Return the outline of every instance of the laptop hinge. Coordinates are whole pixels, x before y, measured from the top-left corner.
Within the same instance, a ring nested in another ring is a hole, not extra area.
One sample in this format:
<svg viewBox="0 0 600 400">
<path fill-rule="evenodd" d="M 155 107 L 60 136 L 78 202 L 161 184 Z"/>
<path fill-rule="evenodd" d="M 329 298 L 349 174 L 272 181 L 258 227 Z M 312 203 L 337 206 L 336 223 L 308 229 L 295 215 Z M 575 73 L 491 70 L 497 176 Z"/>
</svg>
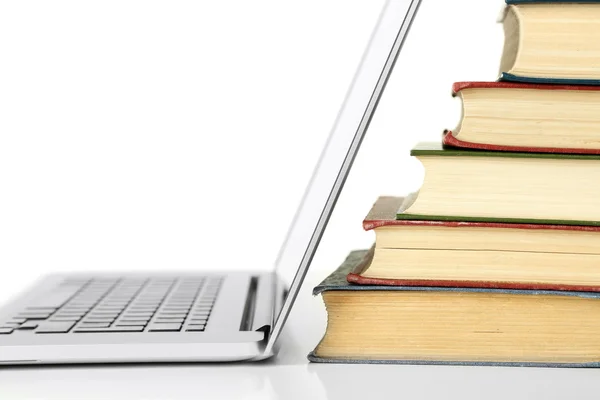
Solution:
<svg viewBox="0 0 600 400">
<path fill-rule="evenodd" d="M 258 276 L 252 277 L 250 281 L 242 323 L 241 330 L 250 331 L 263 331 L 268 333 L 272 327 L 274 315 L 274 298 L 273 293 L 275 289 L 275 278 L 274 274 L 265 274 Z"/>
</svg>

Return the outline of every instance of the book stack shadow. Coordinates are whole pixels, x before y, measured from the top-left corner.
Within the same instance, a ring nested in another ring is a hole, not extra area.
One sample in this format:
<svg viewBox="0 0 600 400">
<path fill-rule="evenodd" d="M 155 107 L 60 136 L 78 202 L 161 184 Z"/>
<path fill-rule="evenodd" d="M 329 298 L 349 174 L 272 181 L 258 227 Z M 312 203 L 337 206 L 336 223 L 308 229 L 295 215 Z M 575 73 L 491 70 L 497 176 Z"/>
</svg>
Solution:
<svg viewBox="0 0 600 400">
<path fill-rule="evenodd" d="M 425 179 L 419 192 L 403 197 L 379 197 L 363 222 L 363 229 L 375 232 L 375 245 L 369 250 L 352 251 L 343 264 L 313 290 L 323 298 L 329 318 L 326 333 L 308 360 L 324 363 L 372 363 L 595 367 L 600 364 L 600 2 L 507 1 L 503 21 L 506 37 L 498 82 L 461 82 L 454 84 L 453 94 L 462 100 L 463 114 L 458 128 L 444 133 L 441 142 L 419 144 L 411 152 L 425 167 Z"/>
</svg>

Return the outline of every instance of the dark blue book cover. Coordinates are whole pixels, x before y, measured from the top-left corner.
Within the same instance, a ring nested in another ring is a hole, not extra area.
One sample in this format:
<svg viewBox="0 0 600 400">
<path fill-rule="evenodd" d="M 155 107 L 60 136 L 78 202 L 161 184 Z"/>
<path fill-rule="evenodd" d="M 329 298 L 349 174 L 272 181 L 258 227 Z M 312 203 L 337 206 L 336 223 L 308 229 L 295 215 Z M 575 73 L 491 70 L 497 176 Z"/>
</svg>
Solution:
<svg viewBox="0 0 600 400">
<path fill-rule="evenodd" d="M 540 78 L 534 77 L 520 76 L 504 72 L 502 72 L 499 79 L 500 81 L 521 83 L 540 84 L 570 85 L 593 85 L 595 86 L 600 85 L 600 79 L 578 79 L 556 78 Z"/>
</svg>

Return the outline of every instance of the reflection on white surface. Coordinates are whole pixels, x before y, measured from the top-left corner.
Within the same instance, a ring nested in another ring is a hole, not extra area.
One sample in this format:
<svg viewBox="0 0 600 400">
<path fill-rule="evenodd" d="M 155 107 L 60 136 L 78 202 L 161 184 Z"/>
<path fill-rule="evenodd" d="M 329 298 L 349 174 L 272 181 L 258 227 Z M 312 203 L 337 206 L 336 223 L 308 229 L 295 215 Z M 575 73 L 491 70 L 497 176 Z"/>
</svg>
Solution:
<svg viewBox="0 0 600 400">
<path fill-rule="evenodd" d="M 350 365 L 309 365 L 308 372 L 316 375 L 325 391 L 327 399 L 416 398 L 438 399 L 453 398 L 464 400 L 473 399 L 559 399 L 595 397 L 600 385 L 600 369 L 572 369 L 489 367 L 425 366 L 383 365 L 360 366 Z"/>
<path fill-rule="evenodd" d="M 482 367 L 383 365 L 322 365 L 310 364 L 307 373 L 313 373 L 318 377 L 327 399 L 336 399 L 407 398 L 479 400 L 480 399 L 550 399 L 595 398 L 600 386 L 600 369 L 550 368 Z"/>
<path fill-rule="evenodd" d="M 325 313 L 320 299 L 310 297 L 310 283 L 302 289 L 301 300 L 294 310 L 281 340 L 281 349 L 277 358 L 260 363 L 206 364 L 67 366 L 19 367 L 15 368 L 5 367 L 0 369 L 0 399 L 59 399 L 63 400 L 98 399 L 186 399 L 195 398 L 218 399 L 305 399 L 308 393 L 314 399 L 325 399 L 325 393 L 316 375 L 308 372 L 306 355 L 319 340 L 325 325 Z"/>
<path fill-rule="evenodd" d="M 101 399 L 201 399 L 224 399 L 333 400 L 403 398 L 414 398 L 507 399 L 561 399 L 579 397 L 594 397 L 600 390 L 600 369 L 564 369 L 375 365 L 324 365 L 307 363 L 306 354 L 317 344 L 325 325 L 325 313 L 320 299 L 310 297 L 310 285 L 306 285 L 282 338 L 282 348 L 277 358 L 263 363 L 184 365 L 49 367 L 0 368 L 0 399 L 58 399 L 62 400 Z"/>
</svg>

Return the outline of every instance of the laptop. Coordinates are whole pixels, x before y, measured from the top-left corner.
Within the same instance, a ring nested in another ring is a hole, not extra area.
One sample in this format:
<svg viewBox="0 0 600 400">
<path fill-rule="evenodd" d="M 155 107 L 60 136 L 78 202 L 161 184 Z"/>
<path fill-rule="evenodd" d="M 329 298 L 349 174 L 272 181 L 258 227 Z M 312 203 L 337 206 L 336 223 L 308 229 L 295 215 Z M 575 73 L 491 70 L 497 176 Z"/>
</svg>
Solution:
<svg viewBox="0 0 600 400">
<path fill-rule="evenodd" d="M 243 272 L 227 271 L 178 274 L 167 273 L 77 274 L 44 276 L 30 289 L 0 309 L 0 364 L 122 363 L 141 362 L 216 362 L 266 359 L 277 352 L 277 341 L 292 307 L 345 181 L 419 6 L 421 0 L 388 0 L 384 6 L 380 18 L 281 250 L 272 272 Z M 293 276 L 290 286 L 286 285 L 285 276 Z"/>
</svg>

